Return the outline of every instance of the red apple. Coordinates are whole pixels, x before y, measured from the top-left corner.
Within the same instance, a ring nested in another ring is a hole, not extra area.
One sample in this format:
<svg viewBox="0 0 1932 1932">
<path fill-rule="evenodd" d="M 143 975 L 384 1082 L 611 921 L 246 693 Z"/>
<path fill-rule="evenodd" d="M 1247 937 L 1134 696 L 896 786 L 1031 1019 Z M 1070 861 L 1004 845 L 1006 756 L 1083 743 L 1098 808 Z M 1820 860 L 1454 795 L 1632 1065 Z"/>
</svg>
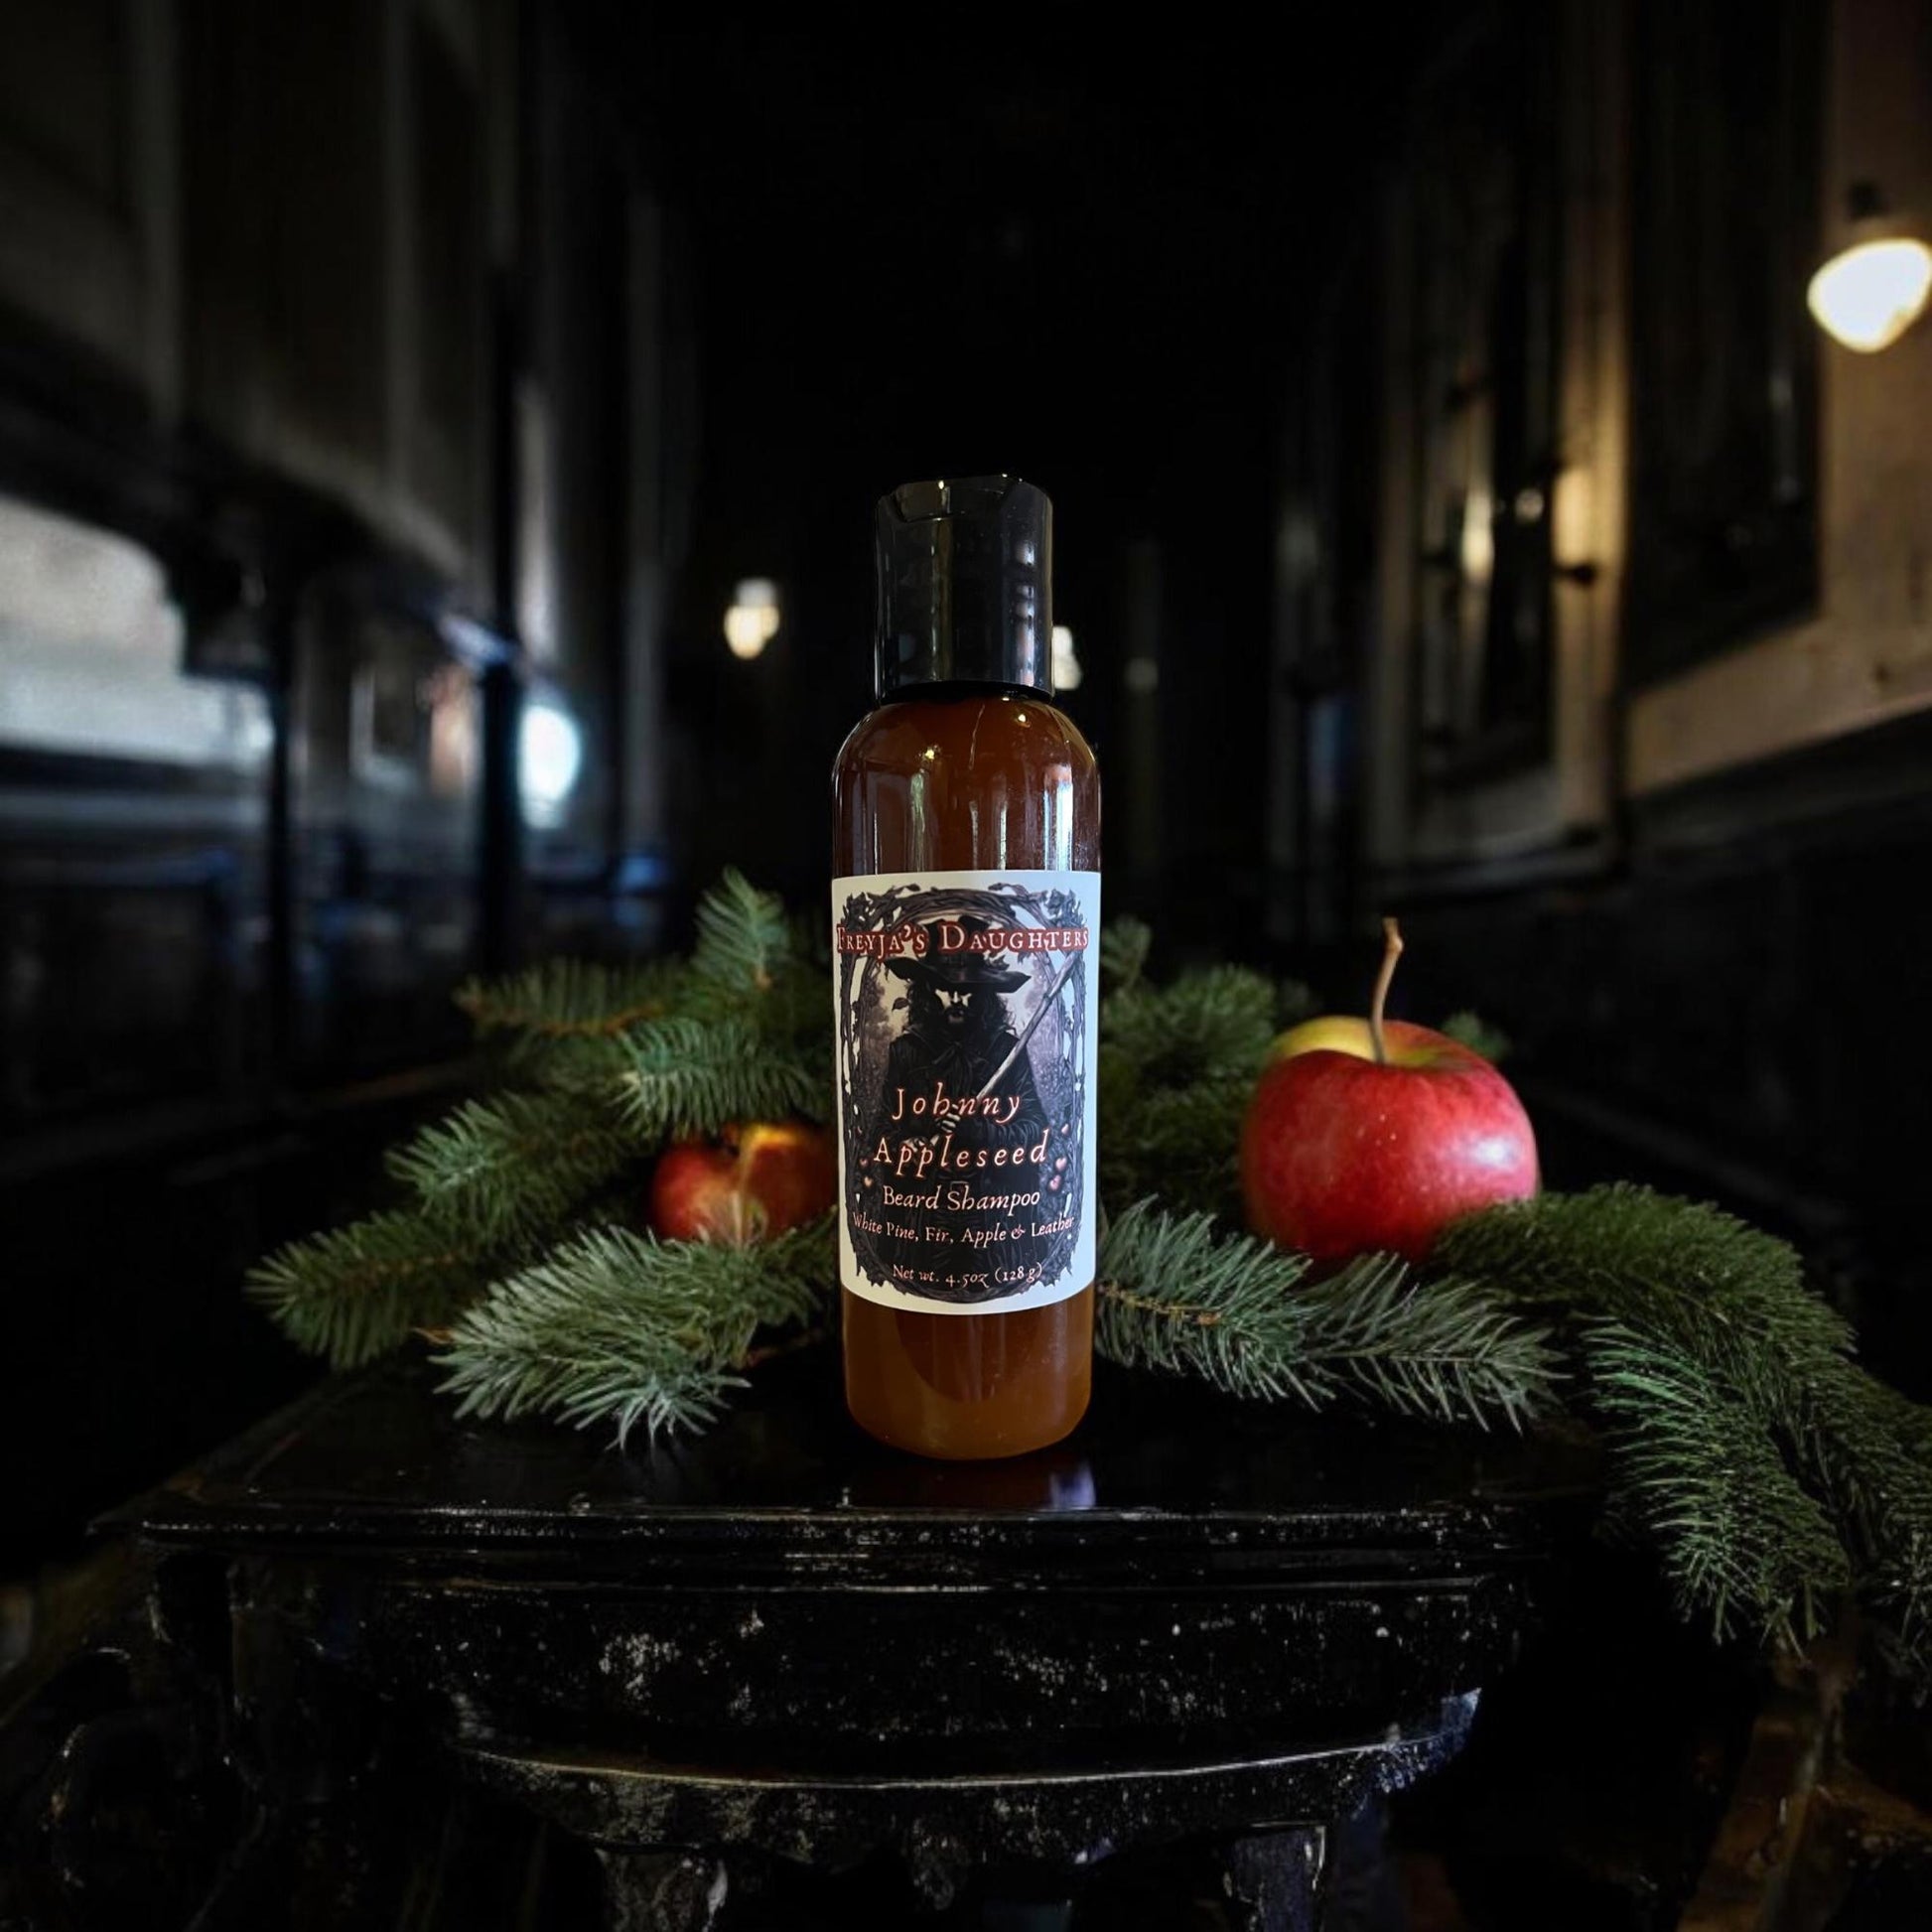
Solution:
<svg viewBox="0 0 1932 1932">
<path fill-rule="evenodd" d="M 1241 1177 L 1248 1222 L 1254 1232 L 1326 1263 L 1367 1252 L 1391 1252 L 1420 1263 L 1449 1223 L 1479 1208 L 1535 1194 L 1539 1163 L 1531 1124 L 1516 1094 L 1492 1062 L 1434 1030 L 1380 1017 L 1401 940 L 1388 920 L 1388 947 L 1369 1019 L 1324 1016 L 1282 1035 L 1250 1104 L 1241 1139 Z"/>
<path fill-rule="evenodd" d="M 716 1139 L 676 1143 L 659 1158 L 652 1176 L 649 1209 L 650 1227 L 662 1239 L 713 1240 L 744 1245 L 773 1236 L 831 1210 L 836 1197 L 836 1172 L 831 1142 L 823 1130 L 799 1122 L 756 1123 L 728 1130 Z"/>
</svg>

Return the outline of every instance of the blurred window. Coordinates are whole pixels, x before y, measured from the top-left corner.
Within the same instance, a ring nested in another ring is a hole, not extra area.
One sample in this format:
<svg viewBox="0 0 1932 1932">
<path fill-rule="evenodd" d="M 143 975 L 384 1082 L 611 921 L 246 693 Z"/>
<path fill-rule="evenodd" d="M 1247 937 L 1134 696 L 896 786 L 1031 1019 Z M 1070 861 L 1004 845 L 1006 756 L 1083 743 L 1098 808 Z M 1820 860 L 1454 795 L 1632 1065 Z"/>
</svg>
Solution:
<svg viewBox="0 0 1932 1932">
<path fill-rule="evenodd" d="M 0 494 L 0 747 L 241 770 L 258 768 L 270 750 L 271 728 L 265 697 L 249 686 L 192 676 L 183 669 L 183 622 L 160 562 L 150 551 L 128 538 Z"/>
</svg>

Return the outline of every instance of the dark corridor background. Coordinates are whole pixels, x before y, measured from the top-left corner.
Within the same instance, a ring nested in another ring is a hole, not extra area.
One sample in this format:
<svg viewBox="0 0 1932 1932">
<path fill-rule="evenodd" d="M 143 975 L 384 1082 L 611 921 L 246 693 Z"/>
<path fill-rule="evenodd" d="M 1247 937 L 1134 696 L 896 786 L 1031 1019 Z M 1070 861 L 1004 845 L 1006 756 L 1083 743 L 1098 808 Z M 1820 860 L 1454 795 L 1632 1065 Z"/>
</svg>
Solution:
<svg viewBox="0 0 1932 1932">
<path fill-rule="evenodd" d="M 623 69 L 645 76 L 655 174 L 689 225 L 703 416 L 689 556 L 673 607 L 668 672 L 673 714 L 694 726 L 670 777 L 673 839 L 698 876 L 748 857 L 798 896 L 818 889 L 825 867 L 818 813 L 831 754 L 871 697 L 872 506 L 888 479 L 1006 471 L 1039 481 L 1055 498 L 1056 612 L 1096 668 L 1068 702 L 1116 761 L 1134 723 L 1119 672 L 1131 651 L 1158 665 L 1159 757 L 1137 747 L 1111 794 L 1108 877 L 1115 903 L 1169 904 L 1208 920 L 1202 944 L 1232 938 L 1259 915 L 1267 756 L 1265 709 L 1240 699 L 1267 684 L 1278 444 L 1295 352 L 1321 260 L 1347 230 L 1357 190 L 1315 72 L 1241 68 L 1217 37 L 1180 37 L 1158 48 L 1099 43 L 1078 9 L 1040 9 L 1013 34 L 967 23 L 796 36 L 739 27 L 704 36 L 633 13 L 621 37 Z M 1357 78 L 1346 141 L 1364 164 L 1393 115 L 1408 55 L 1390 63 L 1365 24 L 1335 23 L 1326 58 Z M 786 591 L 786 625 L 770 652 L 747 668 L 717 648 L 717 615 L 745 576 L 774 577 Z"/>
<path fill-rule="evenodd" d="M 0 1371 L 0 1578 L 75 1546 L 87 1516 L 249 1421 L 312 1374 L 238 1299 L 251 1258 L 378 1196 L 380 1146 L 477 1075 L 450 994 L 470 974 L 560 951 L 618 957 L 681 942 L 695 895 L 728 862 L 804 901 L 821 890 L 830 758 L 870 697 L 871 504 L 900 481 L 1008 469 L 1056 501 L 1057 605 L 1083 672 L 1065 696 L 1106 769 L 1108 906 L 1153 919 L 1163 955 L 1263 958 L 1356 1003 L 1379 911 L 1403 911 L 1413 944 L 1397 1006 L 1428 1021 L 1466 1005 L 1509 1032 L 1556 1181 L 1618 1171 L 1721 1196 L 1803 1236 L 1899 1380 L 1926 1381 L 1917 1201 L 1932 1058 L 1913 1012 L 1925 989 L 1927 459 L 1904 431 L 1931 395 L 1923 331 L 1849 374 L 1802 310 L 1849 172 L 1879 169 L 1904 200 L 1931 189 L 1926 10 L 1895 0 L 1769 8 L 1477 4 L 1299 17 L 1170 23 L 1157 37 L 1075 7 L 792 26 L 609 0 L 0 0 L 0 1240 L 7 1294 Z M 777 633 L 747 662 L 721 632 L 741 582 L 776 585 Z M 1772 714 L 1787 633 L 1822 666 L 1802 729 Z"/>
</svg>

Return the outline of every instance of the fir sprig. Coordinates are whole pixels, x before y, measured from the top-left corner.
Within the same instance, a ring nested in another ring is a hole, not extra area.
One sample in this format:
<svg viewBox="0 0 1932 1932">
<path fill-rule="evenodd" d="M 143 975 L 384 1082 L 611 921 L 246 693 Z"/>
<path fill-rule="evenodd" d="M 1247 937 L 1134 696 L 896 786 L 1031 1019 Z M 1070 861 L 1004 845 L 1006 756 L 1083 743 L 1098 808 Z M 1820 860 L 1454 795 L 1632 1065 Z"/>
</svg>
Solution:
<svg viewBox="0 0 1932 1932">
<path fill-rule="evenodd" d="M 1314 1410 L 1351 1399 L 1400 1413 L 1487 1427 L 1494 1420 L 1517 1426 L 1553 1402 L 1557 1364 L 1542 1330 L 1471 1283 L 1450 1278 L 1416 1279 L 1399 1260 L 1365 1256 L 1311 1287 L 1309 1260 L 1243 1235 L 1221 1236 L 1206 1214 L 1174 1216 L 1144 1200 L 1113 1220 L 1100 1248 L 1096 1347 L 1116 1362 L 1195 1376 L 1228 1393 L 1253 1399 L 1289 1399 Z"/>
<path fill-rule="evenodd" d="M 1795 1445 L 1796 1463 L 1829 1502 L 1841 1532 L 1863 1599 L 1876 1616 L 1888 1622 L 1906 1645 L 1922 1652 L 1932 1648 L 1932 1457 L 1926 1438 L 1932 1433 L 1932 1412 L 1907 1400 L 1846 1360 L 1820 1364 L 1785 1435 Z"/>
<path fill-rule="evenodd" d="M 1100 979 L 1103 993 L 1111 995 L 1130 990 L 1142 980 L 1152 945 L 1153 935 L 1149 924 L 1137 918 L 1123 917 L 1107 923 L 1102 932 L 1099 950 Z"/>
<path fill-rule="evenodd" d="M 245 1290 L 297 1345 L 328 1360 L 336 1369 L 354 1367 L 400 1345 L 414 1329 L 442 1322 L 480 1287 L 490 1250 L 484 1239 L 408 1209 L 377 1213 L 342 1227 L 289 1243 L 264 1259 L 249 1274 Z"/>
<path fill-rule="evenodd" d="M 1372 1257 L 1343 1268 L 1309 1291 L 1308 1349 L 1340 1393 L 1349 1392 L 1362 1402 L 1430 1420 L 1487 1427 L 1493 1419 L 1519 1429 L 1536 1416 L 1554 1411 L 1563 1374 L 1548 1332 L 1479 1282 L 1440 1273 L 1418 1275 L 1390 1257 Z"/>
<path fill-rule="evenodd" d="M 1098 1157 L 1102 1198 L 1123 1204 L 1156 1193 L 1171 1207 L 1228 1216 L 1236 1210 L 1236 1153 L 1240 1124 L 1278 1024 L 1277 990 L 1265 976 L 1232 967 L 1204 968 L 1158 989 L 1139 979 L 1140 944 L 1132 932 L 1116 943 L 1114 971 L 1123 976 L 1120 990 L 1104 1001 L 1100 1019 Z"/>
<path fill-rule="evenodd" d="M 1778 1636 L 1806 1629 L 1816 1600 L 1850 1580 L 1907 1643 L 1932 1627 L 1932 1419 L 1857 1367 L 1849 1324 L 1805 1284 L 1801 1259 L 1791 1245 L 1712 1207 L 1621 1183 L 1491 1210 L 1448 1231 L 1439 1259 L 1564 1320 L 1585 1365 L 1580 1394 L 1613 1429 L 1612 1502 L 1647 1533 L 1684 1602 L 1724 1631 L 1750 1622 Z M 1789 1572 L 1753 1545 L 1760 1538 L 1798 1566 Z M 1701 1400 L 1711 1426 L 1691 1428 L 1685 1416 Z"/>
<path fill-rule="evenodd" d="M 471 1100 L 388 1155 L 388 1171 L 412 1189 L 427 1216 L 469 1230 L 492 1248 L 517 1239 L 536 1239 L 556 1227 L 635 1157 L 639 1141 L 621 1126 L 611 1110 L 577 1093 L 528 1094 L 511 1092 L 486 1100 Z"/>
<path fill-rule="evenodd" d="M 820 1083 L 827 1081 L 832 1060 L 830 1034 L 831 1002 L 826 966 L 777 896 L 757 888 L 735 870 L 728 870 L 699 907 L 697 941 L 676 1012 L 703 1021 L 740 1022 L 749 1025 L 768 1047 L 792 1051 L 804 1046 Z"/>
<path fill-rule="evenodd" d="M 810 1065 L 802 1055 L 774 1049 L 748 1021 L 710 1021 L 682 1018 L 653 1022 L 624 1035 L 615 1043 L 617 1102 L 631 1132 L 647 1143 L 718 1131 L 735 1122 L 797 1113 L 822 1120 L 830 1102 L 827 1064 Z"/>
<path fill-rule="evenodd" d="M 770 993 L 793 957 L 793 932 L 780 897 L 755 887 L 736 869 L 729 867 L 698 908 L 697 939 L 690 965 L 695 977 L 743 999 Z"/>
<path fill-rule="evenodd" d="M 1265 1059 L 1277 1029 L 1275 985 L 1265 976 L 1236 966 L 1215 966 L 1195 970 L 1161 988 L 1137 982 L 1111 998 L 1102 1011 L 1104 1037 L 1132 1061 L 1148 1084 L 1179 1086 L 1203 1073 L 1218 1076 L 1241 1072 L 1251 1079 Z"/>
<path fill-rule="evenodd" d="M 1231 1395 L 1257 1400 L 1292 1399 L 1313 1408 L 1321 1402 L 1304 1349 L 1307 1313 L 1296 1293 L 1307 1271 L 1306 1260 L 1247 1237 L 1219 1238 L 1209 1214 L 1173 1215 L 1144 1199 L 1112 1219 L 1099 1245 L 1095 1334 L 1096 1352 L 1123 1365 L 1192 1375 Z"/>
<path fill-rule="evenodd" d="M 554 1248 L 546 1258 L 501 1282 L 457 1321 L 435 1358 L 462 1414 L 509 1419 L 541 1412 L 578 1427 L 613 1426 L 620 1444 L 640 1424 L 649 1435 L 702 1427 L 714 1419 L 733 1388 L 742 1386 L 745 1361 L 759 1329 L 797 1326 L 825 1311 L 833 1263 L 829 1221 L 752 1247 L 661 1241 L 623 1229 L 588 1229 Z"/>
<path fill-rule="evenodd" d="M 1846 1555 L 1824 1509 L 1791 1474 L 1769 1437 L 1718 1375 L 1679 1348 L 1611 1320 L 1591 1325 L 1583 1340 L 1592 1402 L 1606 1425 L 1612 1453 L 1611 1516 L 1652 1545 L 1685 1618 L 1705 1621 L 1720 1640 L 1743 1633 L 1784 1646 L 1806 1640 L 1819 1629 L 1821 1601 L 1850 1579 Z"/>
<path fill-rule="evenodd" d="M 1471 1011 L 1463 1010 L 1452 1014 L 1443 1022 L 1440 1031 L 1449 1037 L 1468 1047 L 1493 1063 L 1501 1061 L 1509 1054 L 1511 1043 L 1507 1035 Z"/>
<path fill-rule="evenodd" d="M 636 966 L 616 967 L 581 961 L 556 959 L 498 981 L 472 980 L 457 993 L 457 1004 L 472 1020 L 480 1035 L 508 1033 L 539 1040 L 609 1037 L 667 1012 L 681 973 L 675 962 L 652 962 Z"/>
<path fill-rule="evenodd" d="M 829 1111 L 829 994 L 823 972 L 777 900 L 731 872 L 701 904 L 694 957 L 622 967 L 556 961 L 499 981 L 471 983 L 458 997 L 482 1035 L 507 1038 L 512 1071 L 525 1085 L 464 1104 L 390 1155 L 389 1172 L 408 1189 L 412 1203 L 281 1248 L 252 1271 L 247 1290 L 298 1345 L 348 1367 L 401 1344 L 414 1329 L 442 1327 L 501 1274 L 569 1237 L 587 1207 L 628 1180 L 642 1194 L 642 1168 L 669 1139 L 717 1132 L 742 1120 Z"/>
<path fill-rule="evenodd" d="M 1806 1286 L 1800 1256 L 1789 1244 L 1711 1206 L 1664 1196 L 1642 1187 L 1617 1182 L 1574 1194 L 1549 1194 L 1471 1217 L 1448 1232 L 1436 1256 L 1442 1266 L 1482 1277 L 1517 1297 L 1655 1327 L 1725 1378 L 1763 1414 L 1783 1413 L 1794 1390 L 1825 1361 L 1849 1357 L 1853 1338 L 1845 1320 Z"/>
</svg>

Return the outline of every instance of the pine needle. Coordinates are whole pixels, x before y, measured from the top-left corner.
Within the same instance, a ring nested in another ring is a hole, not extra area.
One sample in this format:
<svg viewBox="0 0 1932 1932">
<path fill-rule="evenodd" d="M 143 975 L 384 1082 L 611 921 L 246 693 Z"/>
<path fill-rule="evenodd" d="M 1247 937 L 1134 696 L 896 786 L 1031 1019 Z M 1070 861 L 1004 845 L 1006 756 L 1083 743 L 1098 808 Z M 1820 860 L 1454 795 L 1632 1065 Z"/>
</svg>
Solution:
<svg viewBox="0 0 1932 1932">
<path fill-rule="evenodd" d="M 620 1173 L 639 1149 L 607 1110 L 578 1094 L 509 1093 L 486 1100 L 471 1100 L 388 1155 L 388 1171 L 413 1190 L 426 1214 L 471 1228 L 490 1245 L 542 1236 Z"/>
<path fill-rule="evenodd" d="M 1154 1194 L 1175 1209 L 1199 1211 L 1229 1221 L 1239 1218 L 1238 1153 L 1241 1125 L 1254 1091 L 1251 1070 L 1225 1077 L 1204 1073 L 1178 1086 L 1147 1085 L 1114 1045 L 1101 1047 L 1097 1164 L 1103 1200 L 1128 1201 Z"/>
<path fill-rule="evenodd" d="M 1445 1035 L 1460 1043 L 1495 1064 L 1508 1056 L 1511 1045 L 1508 1035 L 1471 1011 L 1463 1010 L 1452 1014 L 1444 1021 L 1440 1030 Z"/>
<path fill-rule="evenodd" d="M 1293 1399 L 1313 1410 L 1351 1399 L 1434 1420 L 1519 1425 L 1551 1401 L 1557 1366 L 1543 1333 L 1467 1281 L 1416 1281 L 1398 1260 L 1370 1256 L 1311 1286 L 1307 1259 L 1245 1236 L 1218 1236 L 1208 1215 L 1173 1216 L 1143 1200 L 1111 1223 L 1100 1250 L 1096 1348 L 1123 1364 L 1194 1375 L 1231 1394 L 1261 1400 Z"/>
<path fill-rule="evenodd" d="M 244 1288 L 296 1344 L 342 1368 L 357 1366 L 399 1345 L 414 1328 L 444 1322 L 479 1288 L 488 1249 L 483 1241 L 409 1211 L 389 1211 L 287 1244 L 254 1266 Z"/>
<path fill-rule="evenodd" d="M 1129 1058 L 1148 1085 L 1182 1086 L 1201 1076 L 1228 1076 L 1240 1071 L 1251 1079 L 1263 1063 L 1276 1033 L 1276 988 L 1265 976 L 1231 965 L 1191 971 L 1164 989 L 1138 984 L 1105 1001 L 1101 1018 L 1102 1037 Z"/>
<path fill-rule="evenodd" d="M 570 960 L 554 960 L 497 981 L 472 980 L 457 993 L 457 1003 L 483 1034 L 513 1032 L 548 1040 L 612 1036 L 669 1010 L 682 969 L 672 961 L 620 967 Z"/>
<path fill-rule="evenodd" d="M 1788 1413 L 1795 1391 L 1827 1362 L 1849 1358 L 1853 1337 L 1844 1319 L 1805 1285 L 1800 1257 L 1789 1244 L 1708 1205 L 1663 1196 L 1643 1187 L 1615 1183 L 1575 1194 L 1550 1194 L 1474 1216 L 1448 1231 L 1436 1254 L 1441 1267 L 1490 1282 L 1509 1294 L 1669 1335 L 1766 1416 Z"/>
<path fill-rule="evenodd" d="M 1245 1236 L 1219 1238 L 1211 1217 L 1201 1212 L 1176 1217 L 1143 1200 L 1111 1220 L 1099 1248 L 1095 1345 L 1099 1353 L 1121 1364 L 1196 1376 L 1228 1394 L 1263 1400 L 1294 1399 L 1309 1407 L 1320 1407 L 1323 1396 L 1310 1369 L 1303 1342 L 1309 1315 L 1295 1293 L 1309 1271 L 1306 1260 Z"/>
<path fill-rule="evenodd" d="M 831 1005 L 826 960 L 819 958 L 775 895 L 757 889 L 734 869 L 728 869 L 698 906 L 698 940 L 677 1012 L 700 1020 L 748 1022 L 764 1039 L 794 1051 L 808 1047 L 822 1079 L 829 1087 L 833 1053 L 830 1036 Z"/>
<path fill-rule="evenodd" d="M 1108 922 L 1103 928 L 1099 948 L 1099 972 L 1103 993 L 1110 995 L 1127 991 L 1142 981 L 1153 938 L 1151 927 L 1139 918 L 1123 917 Z"/>
<path fill-rule="evenodd" d="M 1685 1617 L 1704 1620 L 1719 1640 L 1742 1633 L 1790 1647 L 1817 1633 L 1821 1602 L 1850 1580 L 1846 1557 L 1824 1508 L 1793 1477 L 1764 1429 L 1708 1368 L 1671 1346 L 1606 1319 L 1587 1330 L 1584 1346 L 1594 1406 L 1607 1423 L 1613 1458 L 1613 1504 L 1620 1519 L 1651 1542 Z"/>
<path fill-rule="evenodd" d="M 1554 1409 L 1560 1361 L 1545 1330 L 1526 1321 L 1518 1311 L 1478 1283 L 1446 1275 L 1416 1276 L 1393 1257 L 1369 1257 L 1344 1268 L 1308 1292 L 1310 1321 L 1304 1344 L 1337 1390 L 1394 1412 L 1445 1422 L 1471 1422 L 1486 1429 L 1493 1418 L 1519 1430 L 1534 1415 Z"/>
<path fill-rule="evenodd" d="M 777 897 L 751 885 L 741 873 L 729 868 L 701 901 L 697 913 L 698 939 L 691 959 L 615 967 L 576 961 L 552 961 L 497 982 L 471 982 L 457 997 L 482 1034 L 513 1033 L 518 1058 L 556 1084 L 581 1084 L 604 1064 L 595 1050 L 651 1022 L 677 1018 L 751 1020 L 767 1035 L 786 1037 L 821 1034 L 831 1010 L 823 965 Z"/>
<path fill-rule="evenodd" d="M 618 1041 L 618 1104 L 629 1131 L 647 1143 L 720 1131 L 735 1122 L 796 1114 L 823 1120 L 831 1105 L 829 1059 L 814 1066 L 777 1049 L 747 1022 L 674 1019 L 650 1023 Z"/>
<path fill-rule="evenodd" d="M 1798 1422 L 1786 1432 L 1795 1442 L 1798 1463 L 1831 1504 L 1853 1563 L 1861 1596 L 1875 1615 L 1889 1621 L 1907 1645 L 1922 1651 L 1932 1647 L 1932 1413 L 1870 1377 L 1847 1360 L 1822 1365 L 1805 1389 Z"/>
<path fill-rule="evenodd" d="M 835 1267 L 829 1221 L 748 1248 L 693 1242 L 663 1242 L 622 1229 L 590 1229 L 555 1247 L 546 1258 L 501 1282 L 457 1321 L 436 1360 L 445 1373 L 440 1386 L 459 1397 L 462 1415 L 510 1418 L 542 1412 L 579 1428 L 608 1423 L 621 1444 L 640 1425 L 649 1436 L 703 1427 L 717 1417 L 760 1329 L 798 1325 L 825 1311 Z"/>
<path fill-rule="evenodd" d="M 1489 1211 L 1451 1229 L 1439 1252 L 1447 1263 L 1559 1312 L 1580 1331 L 1587 1402 L 1621 1419 L 1630 1449 L 1624 1465 L 1643 1470 L 1644 1494 L 1613 1490 L 1612 1503 L 1642 1517 L 1674 1499 L 1656 1538 L 1688 1595 L 1738 1605 L 1776 1632 L 1804 1629 L 1811 1605 L 1852 1579 L 1867 1603 L 1908 1647 L 1932 1631 L 1932 1430 L 1925 1413 L 1857 1367 L 1850 1325 L 1806 1286 L 1800 1257 L 1789 1244 L 1709 1206 L 1619 1184 Z M 1590 1339 L 1598 1323 L 1640 1350 L 1659 1385 L 1705 1395 L 1716 1405 L 1735 1458 L 1733 1497 L 1711 1474 L 1720 1445 L 1689 1433 L 1676 1407 L 1643 1416 L 1593 1369 L 1602 1352 Z M 1789 1532 L 1785 1578 L 1750 1539 Z"/>
<path fill-rule="evenodd" d="M 1165 989 L 1134 981 L 1104 1002 L 1100 1018 L 1098 1162 L 1102 1197 L 1121 1203 L 1156 1194 L 1172 1208 L 1227 1217 L 1236 1211 L 1236 1164 L 1241 1122 L 1277 1028 L 1281 991 L 1261 975 L 1229 966 L 1191 971 Z"/>
<path fill-rule="evenodd" d="M 702 900 L 697 913 L 697 942 L 690 964 L 695 977 L 743 997 L 769 993 L 793 956 L 793 935 L 781 898 L 753 886 L 738 869 L 729 868 Z"/>
</svg>

